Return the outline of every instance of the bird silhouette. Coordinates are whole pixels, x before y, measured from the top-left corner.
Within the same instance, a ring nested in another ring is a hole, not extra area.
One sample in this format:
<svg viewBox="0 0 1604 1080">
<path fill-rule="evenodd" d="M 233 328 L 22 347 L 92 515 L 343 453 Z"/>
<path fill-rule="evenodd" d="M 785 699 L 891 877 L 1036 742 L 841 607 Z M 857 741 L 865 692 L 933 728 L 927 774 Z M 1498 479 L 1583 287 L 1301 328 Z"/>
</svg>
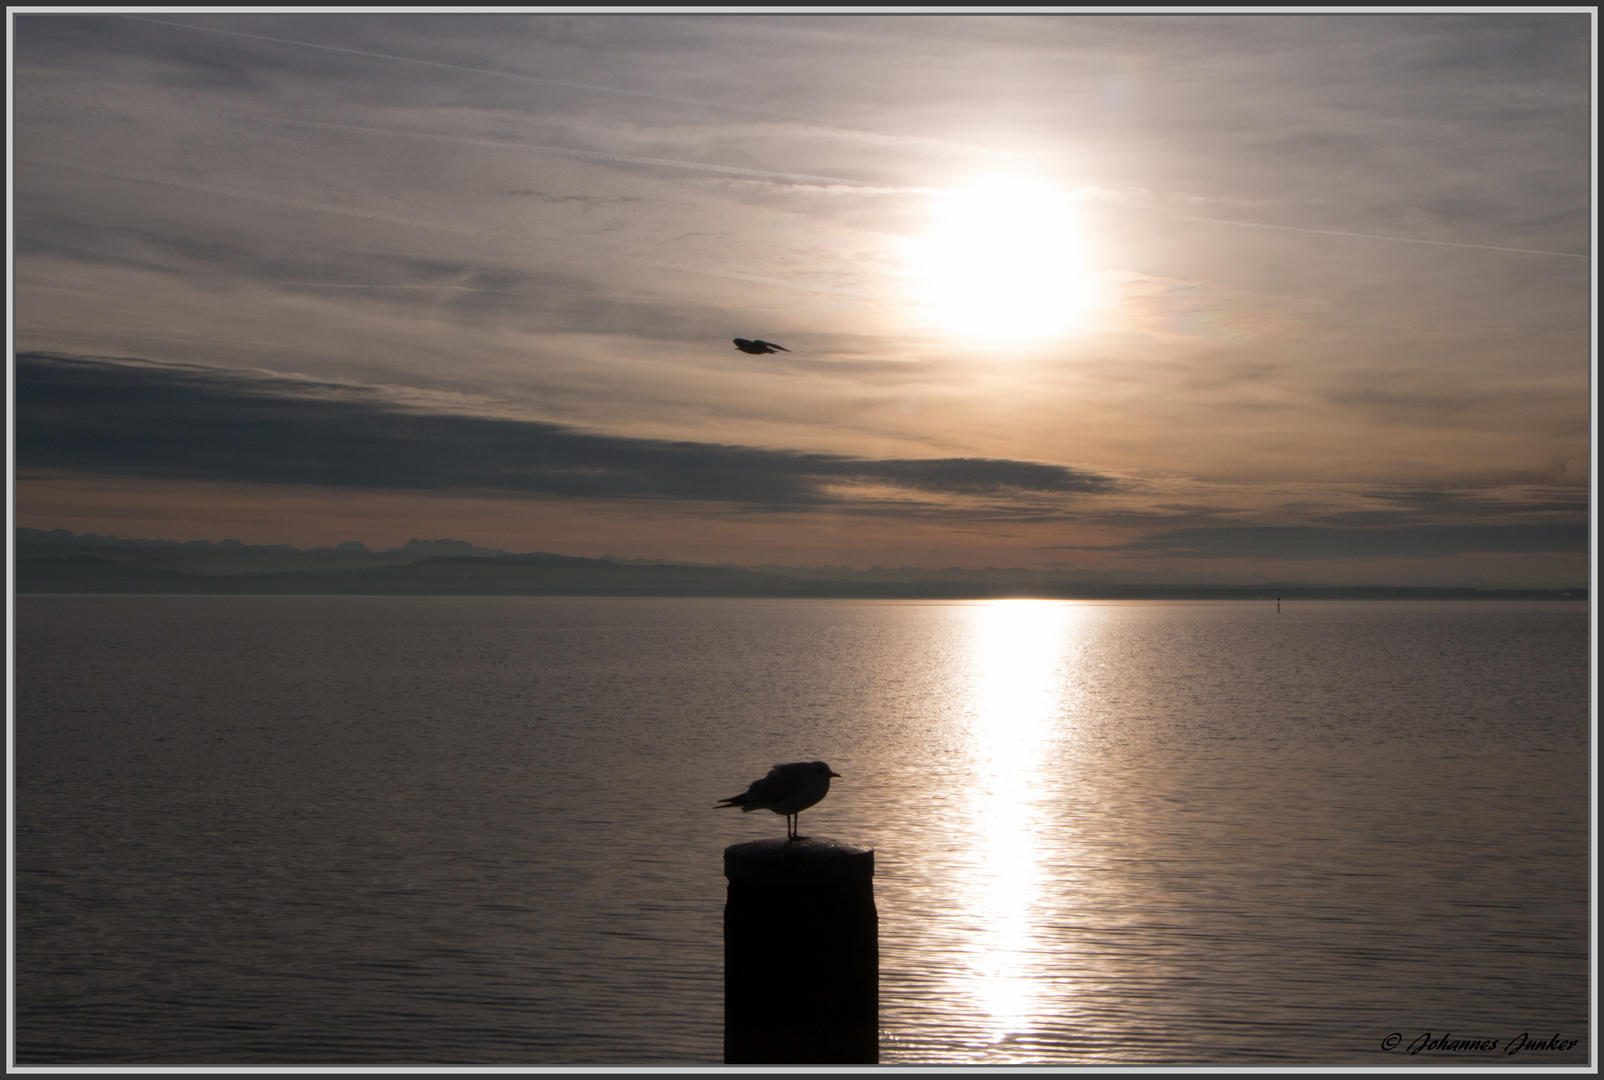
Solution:
<svg viewBox="0 0 1604 1080">
<path fill-rule="evenodd" d="M 822 800 L 829 791 L 831 777 L 840 777 L 823 761 L 777 764 L 762 778 L 753 782 L 744 793 L 721 800 L 716 808 L 740 807 L 745 812 L 767 809 L 787 817 L 787 841 L 809 839 L 797 833 L 800 812 Z"/>
<path fill-rule="evenodd" d="M 761 340 L 754 340 L 735 338 L 734 343 L 739 350 L 745 353 L 757 355 L 773 353 L 777 350 L 789 352 L 790 350 L 776 344 Z"/>
</svg>

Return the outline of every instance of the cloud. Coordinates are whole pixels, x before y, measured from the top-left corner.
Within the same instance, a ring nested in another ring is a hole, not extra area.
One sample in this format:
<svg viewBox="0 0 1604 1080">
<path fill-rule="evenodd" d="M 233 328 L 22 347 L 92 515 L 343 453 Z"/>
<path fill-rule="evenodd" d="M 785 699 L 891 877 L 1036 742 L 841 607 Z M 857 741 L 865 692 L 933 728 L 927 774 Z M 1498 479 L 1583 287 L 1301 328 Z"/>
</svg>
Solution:
<svg viewBox="0 0 1604 1080">
<path fill-rule="evenodd" d="M 1523 248 L 1397 236 L 1387 236 L 1352 231 L 1308 228 L 1299 226 L 1253 222 L 1165 213 L 1160 211 L 1142 211 L 1127 207 L 1132 212 L 1142 212 L 1170 219 L 1249 228 L 1296 232 L 1314 235 L 1325 235 L 1401 243 L 1411 243 L 1568 258 L 1591 259 L 1591 255 L 1584 253 L 1560 252 Z"/>
<path fill-rule="evenodd" d="M 735 317 L 714 302 L 620 291 L 560 265 L 520 263 L 514 256 L 498 258 L 476 251 L 442 247 L 388 251 L 345 246 L 321 233 L 300 244 L 285 244 L 264 230 L 248 230 L 218 214 L 219 227 L 206 232 L 165 229 L 150 221 L 106 226 L 35 213 L 17 229 L 17 257 L 24 260 L 56 259 L 162 277 L 158 288 L 189 281 L 257 286 L 295 298 L 340 289 L 341 318 L 349 319 L 358 306 L 377 312 L 376 318 L 429 318 L 475 328 L 508 327 L 530 333 L 605 332 L 661 342 L 701 342 L 709 338 L 708 328 L 728 325 Z M 744 277 L 714 270 L 675 266 L 676 273 L 694 272 L 723 277 Z M 417 292 L 436 293 L 432 307 L 419 309 Z M 788 288 L 828 293 L 777 280 Z M 645 260 L 635 260 L 650 270 L 659 269 Z M 80 270 L 71 270 L 68 279 L 77 281 Z"/>
<path fill-rule="evenodd" d="M 235 463 L 221 421 L 191 434 L 203 450 L 164 452 L 127 433 L 122 451 L 64 448 L 103 471 L 375 477 L 375 482 L 686 499 L 713 490 L 726 508 L 810 505 L 953 520 L 958 511 L 1043 523 L 1041 540 L 1122 543 L 1176 529 L 1275 524 L 1354 530 L 1575 521 L 1568 509 L 1535 510 L 1539 486 L 1586 480 L 1588 262 L 1451 246 L 1587 252 L 1588 16 L 1263 19 L 735 17 L 156 15 L 188 29 L 114 16 L 18 17 L 17 349 L 246 366 L 418 388 L 418 393 L 283 388 L 166 369 L 164 399 L 203 397 L 259 440 L 304 441 L 344 425 L 329 454 L 291 445 L 277 462 Z M 947 340 L 925 323 L 901 243 L 933 223 L 933 197 L 992 169 L 1020 170 L 1083 196 L 1087 256 L 1109 293 L 1090 332 L 1019 356 Z M 1494 493 L 1486 506 L 1365 497 L 1365 489 L 1478 488 Z M 731 354 L 734 334 L 780 340 L 800 355 L 758 365 Z M 1150 482 L 1094 493 L 1104 478 L 1039 462 L 1069 462 Z M 149 418 L 95 406 L 130 434 Z M 804 118 L 776 123 L 720 102 Z M 1212 505 L 1182 515 L 1152 499 Z M 429 387 L 479 400 L 429 400 Z"/>
<path fill-rule="evenodd" d="M 646 98 L 662 101 L 776 115 L 769 110 L 757 109 L 745 104 L 718 102 L 632 90 L 616 87 L 545 78 L 521 73 L 455 64 L 415 57 L 409 57 L 318 43 L 294 40 L 213 27 L 198 26 L 133 15 L 120 15 L 116 17 L 186 30 L 225 35 L 272 43 L 451 70 L 474 74 L 604 93 Z"/>
<path fill-rule="evenodd" d="M 22 158 L 17 163 L 74 172 L 105 178 L 258 203 L 279 208 L 348 217 L 370 222 L 473 236 L 482 234 L 470 229 L 320 203 L 221 186 L 139 175 L 119 171 L 96 169 L 58 162 Z"/>
<path fill-rule="evenodd" d="M 452 143 L 508 151 L 569 157 L 611 164 L 635 165 L 704 172 L 750 180 L 776 181 L 791 185 L 858 188 L 865 187 L 875 190 L 897 190 L 874 181 L 761 170 L 726 165 L 515 141 L 308 121 L 244 114 L 228 114 L 235 119 L 280 127 L 290 127 L 401 139 L 413 139 Z"/>
<path fill-rule="evenodd" d="M 1295 561 L 1374 558 L 1431 558 L 1467 554 L 1511 553 L 1586 552 L 1588 544 L 1588 526 L 1583 523 L 1552 524 L 1464 525 L 1427 525 L 1390 528 L 1333 528 L 1313 526 L 1244 526 L 1174 529 L 1152 534 L 1130 543 L 1097 549 L 1168 558 L 1229 558 L 1274 559 Z"/>
<path fill-rule="evenodd" d="M 696 442 L 643 439 L 586 433 L 550 423 L 428 410 L 384 388 L 190 365 L 24 352 L 15 359 L 18 466 L 178 479 L 412 490 L 472 489 L 573 497 L 715 501 L 771 509 L 863 505 L 885 488 L 904 493 L 879 505 L 910 507 L 907 492 L 942 498 L 981 496 L 1036 500 L 1110 491 L 1118 485 L 1109 477 L 1054 464 L 982 458 L 878 459 Z"/>
<path fill-rule="evenodd" d="M 1551 522 L 1557 518 L 1573 522 L 1585 519 L 1588 512 L 1586 489 L 1541 487 L 1500 489 L 1496 492 L 1424 489 L 1370 491 L 1363 493 L 1363 498 L 1384 504 L 1386 509 L 1345 509 L 1321 514 L 1313 519 L 1323 525 L 1339 527 L 1394 526 L 1450 523 L 1448 519 L 1458 519 L 1458 524 L 1473 520 L 1487 524 L 1510 523 L 1509 518 L 1539 515 Z"/>
</svg>

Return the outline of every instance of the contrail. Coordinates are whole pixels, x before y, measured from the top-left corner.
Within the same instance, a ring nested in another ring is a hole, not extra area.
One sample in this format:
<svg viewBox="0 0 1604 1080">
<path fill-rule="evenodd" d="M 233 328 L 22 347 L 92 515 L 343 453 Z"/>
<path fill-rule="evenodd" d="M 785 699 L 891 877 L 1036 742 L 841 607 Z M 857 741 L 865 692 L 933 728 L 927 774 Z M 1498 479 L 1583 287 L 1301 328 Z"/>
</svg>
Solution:
<svg viewBox="0 0 1604 1080">
<path fill-rule="evenodd" d="M 685 169 L 758 179 L 777 180 L 796 183 L 882 188 L 887 186 L 870 181 L 767 171 L 671 159 L 664 159 L 556 146 L 422 132 L 413 132 L 391 129 L 230 113 L 236 116 L 266 124 L 293 126 L 387 136 L 444 141 L 594 160 Z"/>
<path fill-rule="evenodd" d="M 210 185 L 97 169 L 40 159 L 18 158 L 17 162 L 123 181 L 171 188 L 260 203 L 283 208 L 342 216 L 368 221 L 483 238 L 490 233 L 443 224 L 432 224 L 376 213 L 353 210 L 300 200 L 237 190 Z"/>
<path fill-rule="evenodd" d="M 1296 232 L 1309 234 L 1341 236 L 1395 242 L 1400 242 L 1564 257 L 1590 259 L 1591 255 L 1541 250 L 1401 237 L 1333 230 L 1315 229 L 1292 226 L 1244 222 L 1232 220 L 1182 215 L 1130 207 L 1110 207 L 1119 211 L 1165 217 L 1172 219 L 1242 227 Z"/>
<path fill-rule="evenodd" d="M 185 24 L 132 15 L 117 15 L 117 17 L 172 27 L 257 40 L 461 71 L 495 77 L 673 102 L 734 110 L 760 115 L 784 117 L 788 114 L 739 105 L 553 79 L 497 70 L 479 68 L 329 45 L 279 38 L 258 34 Z"/>
</svg>

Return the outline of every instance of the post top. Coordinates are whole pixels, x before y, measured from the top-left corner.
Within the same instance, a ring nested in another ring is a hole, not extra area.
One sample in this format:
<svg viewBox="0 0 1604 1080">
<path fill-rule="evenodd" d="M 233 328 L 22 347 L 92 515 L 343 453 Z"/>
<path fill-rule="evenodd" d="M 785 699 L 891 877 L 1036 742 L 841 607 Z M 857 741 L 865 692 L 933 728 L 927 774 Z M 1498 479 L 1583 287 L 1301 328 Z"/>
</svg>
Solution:
<svg viewBox="0 0 1604 1080">
<path fill-rule="evenodd" d="M 844 882 L 873 880 L 874 850 L 829 838 L 817 837 L 800 840 L 766 839 L 731 845 L 724 851 L 724 873 L 731 880 L 777 883 Z"/>
<path fill-rule="evenodd" d="M 821 837 L 810 837 L 796 840 L 766 839 L 745 842 L 729 846 L 725 850 L 726 857 L 732 855 L 745 858 L 816 859 L 868 854 L 874 849 L 862 847 L 831 838 Z"/>
</svg>

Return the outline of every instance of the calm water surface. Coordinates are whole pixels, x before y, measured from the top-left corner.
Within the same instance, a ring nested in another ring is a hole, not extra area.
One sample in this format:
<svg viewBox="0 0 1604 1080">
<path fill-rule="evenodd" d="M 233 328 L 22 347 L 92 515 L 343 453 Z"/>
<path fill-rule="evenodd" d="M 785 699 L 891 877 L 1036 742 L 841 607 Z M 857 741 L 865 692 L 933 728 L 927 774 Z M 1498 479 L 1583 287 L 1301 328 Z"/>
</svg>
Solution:
<svg viewBox="0 0 1604 1080">
<path fill-rule="evenodd" d="M 775 762 L 822 758 L 844 775 L 803 826 L 877 849 L 883 1063 L 1538 1065 L 1588 1062 L 1589 651 L 1586 605 L 1531 603 L 1263 603 L 933 602 L 451 598 L 19 597 L 15 609 L 16 1046 L 18 1063 L 715 1064 L 721 1061 L 723 846 L 783 832 L 782 817 L 712 810 Z M 1498 1053 L 1405 1052 L 1424 1034 L 1499 1041 Z M 1578 1041 L 1570 1051 L 1503 1052 L 1520 1033 Z"/>
</svg>

